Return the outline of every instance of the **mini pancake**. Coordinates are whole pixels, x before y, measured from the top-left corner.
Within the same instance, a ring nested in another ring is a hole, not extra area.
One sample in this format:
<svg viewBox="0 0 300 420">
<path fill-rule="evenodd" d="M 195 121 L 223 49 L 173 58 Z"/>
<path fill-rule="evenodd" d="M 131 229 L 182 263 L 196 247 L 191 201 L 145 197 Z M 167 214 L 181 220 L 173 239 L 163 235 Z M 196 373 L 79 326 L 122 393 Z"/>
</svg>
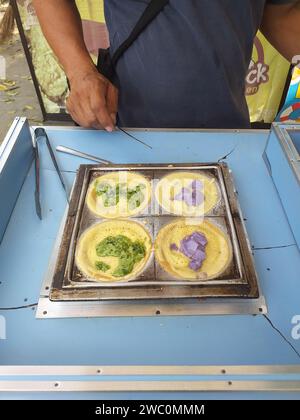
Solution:
<svg viewBox="0 0 300 420">
<path fill-rule="evenodd" d="M 152 243 L 150 235 L 144 227 L 139 223 L 127 220 L 115 220 L 113 221 L 106 221 L 93 225 L 82 234 L 78 242 L 75 255 L 75 261 L 78 268 L 86 277 L 97 281 L 108 282 L 129 281 L 137 277 L 143 270 L 150 257 L 152 249 Z M 131 272 L 123 276 L 113 275 L 120 265 L 121 258 L 115 256 L 99 256 L 99 252 L 97 253 L 98 246 L 109 238 L 121 238 L 125 237 L 132 243 L 138 243 L 143 245 L 144 252 L 142 257 L 134 264 Z M 103 269 L 96 268 L 100 266 Z"/>
<path fill-rule="evenodd" d="M 145 177 L 139 174 L 127 171 L 120 171 L 106 174 L 95 179 L 89 187 L 86 198 L 86 203 L 89 209 L 95 214 L 100 217 L 109 218 L 132 217 L 142 212 L 148 205 L 151 198 L 151 184 Z"/>
<path fill-rule="evenodd" d="M 158 234 L 155 243 L 155 256 L 160 265 L 166 272 L 179 279 L 195 281 L 213 279 L 221 275 L 226 269 L 230 263 L 232 258 L 232 249 L 230 241 L 226 234 L 218 227 L 214 224 L 205 220 L 201 221 L 184 219 L 168 224 L 161 229 Z M 196 232 L 198 232 L 205 236 L 207 240 L 207 244 L 205 249 L 206 257 L 200 269 L 195 271 L 189 267 L 190 259 L 180 251 L 181 241 Z"/>
<path fill-rule="evenodd" d="M 155 190 L 155 196 L 162 209 L 168 213 L 186 217 L 199 217 L 211 211 L 216 206 L 220 199 L 220 192 L 215 178 L 206 175 L 202 172 L 184 172 L 176 171 L 162 178 L 158 183 Z"/>
</svg>

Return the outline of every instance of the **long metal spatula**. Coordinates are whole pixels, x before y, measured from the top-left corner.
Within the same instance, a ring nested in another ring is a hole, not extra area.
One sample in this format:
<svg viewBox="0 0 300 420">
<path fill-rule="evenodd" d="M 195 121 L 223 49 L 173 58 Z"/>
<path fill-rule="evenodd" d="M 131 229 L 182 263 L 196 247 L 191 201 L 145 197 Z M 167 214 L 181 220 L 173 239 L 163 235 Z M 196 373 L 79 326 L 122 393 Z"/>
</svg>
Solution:
<svg viewBox="0 0 300 420">
<path fill-rule="evenodd" d="M 68 147 L 62 146 L 57 146 L 56 149 L 56 151 L 68 154 L 79 157 L 89 160 L 93 161 L 107 165 L 112 163 L 111 161 L 85 153 Z"/>
</svg>

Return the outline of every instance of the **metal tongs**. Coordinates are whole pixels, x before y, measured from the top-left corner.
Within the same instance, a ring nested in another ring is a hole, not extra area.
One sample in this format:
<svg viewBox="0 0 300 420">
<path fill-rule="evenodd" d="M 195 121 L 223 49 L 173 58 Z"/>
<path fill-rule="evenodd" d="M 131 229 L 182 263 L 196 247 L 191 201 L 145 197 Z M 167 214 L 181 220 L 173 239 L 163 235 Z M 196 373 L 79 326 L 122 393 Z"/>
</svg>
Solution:
<svg viewBox="0 0 300 420">
<path fill-rule="evenodd" d="M 46 132 L 44 128 L 39 127 L 34 130 L 33 141 L 34 152 L 35 164 L 35 202 L 36 212 L 41 221 L 42 219 L 42 214 L 40 198 L 40 162 L 38 141 L 41 139 L 45 139 L 46 144 L 52 161 L 59 178 L 62 186 L 66 194 L 67 200 L 69 202 L 68 192 L 60 170 L 58 165 L 52 148 L 48 137 Z"/>
</svg>

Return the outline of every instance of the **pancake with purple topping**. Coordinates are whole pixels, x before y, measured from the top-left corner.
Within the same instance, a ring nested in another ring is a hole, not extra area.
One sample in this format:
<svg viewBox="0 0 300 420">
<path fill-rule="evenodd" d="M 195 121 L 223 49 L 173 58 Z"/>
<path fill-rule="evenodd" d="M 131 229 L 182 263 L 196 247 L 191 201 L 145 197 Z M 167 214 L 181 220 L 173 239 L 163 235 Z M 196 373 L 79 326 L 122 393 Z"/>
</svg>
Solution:
<svg viewBox="0 0 300 420">
<path fill-rule="evenodd" d="M 218 226 L 208 221 L 197 221 L 194 219 L 186 219 L 168 224 L 161 229 L 157 236 L 155 243 L 155 255 L 156 259 L 164 270 L 176 278 L 194 281 L 214 279 L 218 277 L 226 270 L 232 259 L 232 250 L 229 238 Z"/>
<path fill-rule="evenodd" d="M 211 211 L 216 206 L 220 199 L 220 192 L 215 178 L 207 175 L 202 172 L 184 172 L 176 171 L 162 178 L 157 184 L 155 192 L 156 199 L 165 212 L 186 217 L 199 217 Z"/>
</svg>

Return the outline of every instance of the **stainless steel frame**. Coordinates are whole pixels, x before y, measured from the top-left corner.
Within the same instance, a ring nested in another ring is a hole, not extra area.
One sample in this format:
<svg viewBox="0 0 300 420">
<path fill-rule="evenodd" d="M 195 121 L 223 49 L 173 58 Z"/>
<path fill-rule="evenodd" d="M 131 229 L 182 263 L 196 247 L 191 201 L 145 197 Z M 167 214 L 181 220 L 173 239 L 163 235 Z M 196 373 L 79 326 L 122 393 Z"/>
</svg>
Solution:
<svg viewBox="0 0 300 420">
<path fill-rule="evenodd" d="M 8 366 L 0 366 L 0 376 L 87 376 L 157 376 L 198 376 L 209 375 L 216 376 L 220 375 L 229 376 L 236 376 L 249 375 L 253 376 L 266 375 L 300 375 L 300 365 L 207 365 L 112 365 L 79 366 L 65 365 L 54 366 L 40 365 L 35 366 L 21 365 Z"/>
<path fill-rule="evenodd" d="M 182 281 L 175 279 L 166 281 L 162 280 L 147 280 L 137 279 L 126 283 L 122 282 L 114 283 L 109 282 L 101 283 L 88 279 L 75 283 L 73 281 L 72 274 L 76 240 L 86 228 L 93 224 L 105 220 L 91 215 L 85 205 L 85 200 L 86 192 L 90 182 L 90 174 L 106 173 L 110 171 L 121 170 L 133 170 L 141 173 L 161 171 L 188 170 L 215 170 L 218 175 L 218 181 L 221 191 L 221 197 L 219 205 L 213 216 L 209 214 L 205 217 L 217 220 L 216 216 L 227 219 L 230 225 L 230 232 L 228 232 L 233 246 L 233 252 L 240 278 L 225 280 L 221 278 L 209 281 L 209 285 L 213 285 L 237 283 L 244 284 L 248 282 L 243 277 L 242 262 L 236 233 L 230 211 L 230 207 L 224 182 L 223 177 L 225 178 L 227 190 L 229 190 L 232 183 L 230 173 L 224 165 L 190 165 L 113 165 L 104 169 L 98 167 L 88 166 L 81 166 L 79 170 L 75 187 L 78 193 L 78 187 L 82 187 L 79 193 L 80 198 L 77 205 L 77 197 L 72 197 L 71 204 L 73 207 L 71 213 L 76 210 L 76 214 L 72 236 L 67 238 L 70 244 L 67 259 L 65 275 L 66 279 L 70 288 L 75 287 L 80 288 L 85 287 L 94 288 L 110 288 L 152 286 L 156 287 L 171 285 L 175 286 L 184 285 L 191 285 L 190 281 Z M 156 218 L 152 215 L 147 215 L 142 219 L 150 224 Z M 229 194 L 233 206 L 236 206 L 236 198 L 232 189 Z M 142 293 L 133 291 L 131 298 L 141 298 Z M 192 281 L 193 286 L 198 285 L 203 285 L 203 281 Z M 221 203 L 226 207 L 226 215 L 223 214 L 222 207 L 220 210 Z M 66 255 L 64 246 L 60 253 Z M 78 226 L 82 224 L 82 220 L 85 220 L 83 228 Z M 158 218 L 162 223 L 162 215 Z M 131 219 L 139 221 L 139 217 Z M 168 218 L 164 217 L 164 221 L 168 222 Z M 143 297 L 148 298 L 149 292 Z M 102 300 L 106 298 L 103 292 Z M 122 298 L 116 295 L 112 298 Z M 175 216 L 169 215 L 170 220 Z M 226 231 L 226 227 L 222 226 Z M 63 238 L 64 243 L 66 238 Z"/>
<path fill-rule="evenodd" d="M 40 297 L 36 314 L 37 319 L 47 318 L 105 317 L 154 316 L 174 316 L 215 315 L 246 314 L 262 314 L 267 313 L 267 307 L 263 295 L 256 299 L 243 299 L 243 301 L 236 299 L 211 299 L 200 304 L 199 299 L 181 299 L 181 301 L 172 301 L 167 303 L 155 300 L 148 302 L 108 302 L 51 302 L 49 297 Z"/>
<path fill-rule="evenodd" d="M 279 380 L 277 381 L 113 381 L 105 381 L 101 382 L 93 381 L 22 381 L 0 381 L 0 392 L 105 392 L 133 392 L 137 393 L 144 392 L 253 392 L 257 391 L 264 392 L 300 392 L 300 381 L 283 381 Z"/>
<path fill-rule="evenodd" d="M 300 380 L 297 379 L 300 373 L 300 365 L 261 366 L 4 366 L 0 367 L 0 392 L 7 392 L 128 392 L 216 392 L 220 391 L 231 392 L 252 392 L 256 391 L 267 392 L 300 392 Z M 126 376 L 130 377 L 143 376 L 143 380 L 134 379 L 125 381 L 104 379 L 103 377 L 115 377 Z M 99 380 L 89 380 L 81 381 L 79 376 L 99 377 Z M 65 380 L 66 376 L 79 377 L 79 380 Z M 203 380 L 202 376 L 212 376 L 212 380 Z M 34 376 L 38 379 L 35 381 L 28 378 Z M 175 381 L 167 378 L 177 376 Z M 185 380 L 180 380 L 180 376 L 184 376 Z M 10 379 L 1 380 L 2 376 Z M 157 376 L 164 377 L 158 381 Z M 190 380 L 186 380 L 186 376 L 190 376 Z M 51 377 L 46 381 L 44 377 Z M 44 380 L 38 380 L 41 376 Z M 285 376 L 284 381 L 281 376 Z"/>
<path fill-rule="evenodd" d="M 289 132 L 294 131 L 300 133 L 300 125 L 289 125 L 285 128 L 282 124 L 274 123 L 273 126 L 274 130 L 280 141 L 280 144 L 290 166 L 294 173 L 300 186 L 300 155 L 297 150 L 290 137 Z"/>
<path fill-rule="evenodd" d="M 267 312 L 265 301 L 259 289 L 259 298 L 244 298 L 240 299 L 228 297 L 204 299 L 200 302 L 199 298 L 190 296 L 185 298 L 181 297 L 176 299 L 175 295 L 170 299 L 162 299 L 158 292 L 153 293 L 152 297 L 145 300 L 124 300 L 119 302 L 115 300 L 105 301 L 99 301 L 95 299 L 88 301 L 81 301 L 84 299 L 76 299 L 63 302 L 50 300 L 49 293 L 52 285 L 52 281 L 55 271 L 55 265 L 59 252 L 61 239 L 63 234 L 63 229 L 67 219 L 67 214 L 66 214 L 61 227 L 49 266 L 47 276 L 42 287 L 38 308 L 36 314 L 37 318 L 46 318 L 77 317 L 88 316 L 92 317 L 99 316 L 143 316 L 176 315 L 229 314 L 259 314 Z M 230 211 L 229 201 L 232 203 L 234 214 L 242 214 L 235 195 L 234 188 L 228 188 L 234 184 L 230 173 L 227 169 L 225 172 L 226 190 L 224 183 L 221 187 L 227 210 Z M 249 242 L 246 236 L 246 242 L 244 246 L 248 253 L 250 259 L 248 265 L 255 272 Z M 186 169 L 185 165 L 174 165 L 173 169 Z M 243 233 L 245 229 L 241 216 L 239 222 Z M 129 165 L 137 169 L 143 169 L 144 165 Z M 155 168 L 162 169 L 163 166 L 151 165 L 151 169 Z M 105 170 L 115 170 L 118 164 L 111 168 L 105 168 Z M 233 235 L 235 235 L 235 228 L 232 226 Z M 238 240 L 234 237 L 233 244 Z M 193 168 L 200 169 L 195 164 Z M 94 168 L 92 165 L 86 167 Z M 124 168 L 120 164 L 119 168 Z"/>
<path fill-rule="evenodd" d="M 251 134 L 258 133 L 268 133 L 269 129 L 262 128 L 253 130 L 254 129 L 220 129 L 216 128 L 208 129 L 203 128 L 201 129 L 177 128 L 152 128 L 130 127 L 123 127 L 123 129 L 127 131 L 146 132 L 192 132 L 215 133 L 253 133 Z M 79 126 L 75 126 L 43 125 L 46 130 L 59 131 L 63 129 L 65 131 L 88 131 L 92 129 L 87 129 Z M 40 126 L 32 126 L 34 129 Z M 100 131 L 105 131 L 101 129 Z"/>
</svg>

